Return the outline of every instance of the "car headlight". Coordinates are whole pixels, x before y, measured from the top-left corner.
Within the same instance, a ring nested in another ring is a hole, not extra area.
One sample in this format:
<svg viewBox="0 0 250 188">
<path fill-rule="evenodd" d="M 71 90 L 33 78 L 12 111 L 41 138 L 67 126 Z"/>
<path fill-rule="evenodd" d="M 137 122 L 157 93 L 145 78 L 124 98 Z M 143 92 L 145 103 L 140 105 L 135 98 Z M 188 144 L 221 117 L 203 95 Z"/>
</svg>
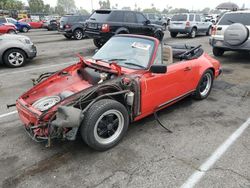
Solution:
<svg viewBox="0 0 250 188">
<path fill-rule="evenodd" d="M 32 43 L 30 39 L 24 38 L 25 39 L 20 39 L 18 40 L 25 44 L 32 44 Z"/>
</svg>

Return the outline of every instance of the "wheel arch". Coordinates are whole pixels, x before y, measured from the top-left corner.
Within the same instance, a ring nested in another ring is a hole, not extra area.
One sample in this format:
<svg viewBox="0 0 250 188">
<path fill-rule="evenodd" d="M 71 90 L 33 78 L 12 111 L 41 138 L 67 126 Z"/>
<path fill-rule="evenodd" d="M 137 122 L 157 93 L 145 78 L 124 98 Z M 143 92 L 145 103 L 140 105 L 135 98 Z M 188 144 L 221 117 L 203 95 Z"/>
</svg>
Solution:
<svg viewBox="0 0 250 188">
<path fill-rule="evenodd" d="M 115 32 L 115 34 L 120 34 L 122 32 L 126 32 L 122 34 L 129 34 L 130 33 L 128 29 L 124 27 L 122 27 L 118 28 Z"/>
</svg>

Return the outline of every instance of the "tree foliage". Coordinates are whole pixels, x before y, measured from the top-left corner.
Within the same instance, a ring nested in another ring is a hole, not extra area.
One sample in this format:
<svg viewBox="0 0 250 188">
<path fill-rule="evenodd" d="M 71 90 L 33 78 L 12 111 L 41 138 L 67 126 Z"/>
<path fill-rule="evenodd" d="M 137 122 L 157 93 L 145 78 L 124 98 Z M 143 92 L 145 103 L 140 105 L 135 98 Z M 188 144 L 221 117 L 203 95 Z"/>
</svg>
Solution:
<svg viewBox="0 0 250 188">
<path fill-rule="evenodd" d="M 22 10 L 24 7 L 24 3 L 20 0 L 1 0 L 0 3 L 0 9 L 5 10 Z"/>
<path fill-rule="evenodd" d="M 110 7 L 110 1 L 109 0 L 105 1 L 106 0 L 102 1 L 101 0 L 99 1 L 100 9 L 110 9 L 111 5 Z"/>
<path fill-rule="evenodd" d="M 43 0 L 28 0 L 28 2 L 31 13 L 38 13 L 43 12 L 44 8 L 44 4 Z"/>
<path fill-rule="evenodd" d="M 74 0 L 57 0 L 57 5 L 56 10 L 59 11 L 63 11 L 61 12 L 62 13 L 58 12 L 59 14 L 66 13 L 74 13 L 76 11 L 76 7 L 75 2 Z"/>
</svg>

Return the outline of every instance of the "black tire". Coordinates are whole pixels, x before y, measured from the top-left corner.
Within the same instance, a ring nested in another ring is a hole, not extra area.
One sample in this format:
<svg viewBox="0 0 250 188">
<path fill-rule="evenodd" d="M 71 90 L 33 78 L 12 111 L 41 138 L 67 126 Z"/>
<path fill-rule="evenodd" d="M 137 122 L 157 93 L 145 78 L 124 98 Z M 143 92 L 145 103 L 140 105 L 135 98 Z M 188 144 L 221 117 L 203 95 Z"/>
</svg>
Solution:
<svg viewBox="0 0 250 188">
<path fill-rule="evenodd" d="M 19 49 L 11 49 L 7 51 L 6 51 L 3 56 L 3 60 L 5 65 L 12 68 L 15 68 L 23 66 L 26 62 L 26 56 L 25 52 Z M 13 57 L 17 57 L 20 59 L 14 60 L 14 59 Z"/>
<path fill-rule="evenodd" d="M 22 32 L 27 33 L 29 30 L 25 25 L 22 29 Z"/>
<path fill-rule="evenodd" d="M 211 91 L 213 85 L 214 75 L 212 70 L 209 69 L 205 71 L 201 78 L 194 94 L 193 97 L 198 100 L 202 100 L 206 98 L 207 98 Z"/>
<path fill-rule="evenodd" d="M 161 31 L 157 31 L 154 35 L 154 37 L 158 39 L 159 41 L 163 41 L 162 40 L 164 36 L 164 35 Z"/>
<path fill-rule="evenodd" d="M 197 33 L 197 29 L 196 28 L 192 28 L 191 32 L 189 34 L 190 39 L 191 38 L 195 38 Z"/>
<path fill-rule="evenodd" d="M 223 50 L 225 49 L 217 48 L 218 47 L 213 47 L 213 55 L 219 57 L 223 55 L 225 51 Z"/>
<path fill-rule="evenodd" d="M 8 34 L 16 34 L 16 31 L 12 29 L 11 28 L 8 32 Z"/>
<path fill-rule="evenodd" d="M 72 37 L 72 35 L 63 34 L 65 35 L 63 36 L 67 39 L 71 39 Z"/>
<path fill-rule="evenodd" d="M 212 31 L 212 27 L 210 26 L 208 29 L 207 33 L 206 31 L 206 36 L 211 36 Z"/>
<path fill-rule="evenodd" d="M 174 32 L 170 32 L 170 34 L 172 38 L 176 38 L 178 34 L 179 33 Z"/>
<path fill-rule="evenodd" d="M 105 43 L 102 39 L 93 39 L 94 44 L 97 48 L 101 48 Z"/>
<path fill-rule="evenodd" d="M 114 100 L 108 99 L 103 99 L 93 104 L 90 108 L 86 113 L 80 129 L 81 135 L 86 144 L 92 148 L 99 151 L 104 151 L 109 149 L 113 147 L 119 143 L 119 142 L 124 136 L 127 130 L 129 122 L 129 116 L 127 110 L 124 105 Z M 113 112 L 117 117 L 117 121 L 115 124 L 116 119 L 109 119 Z M 117 129 L 114 131 L 115 127 L 113 126 L 118 122 Z M 107 138 L 102 138 L 103 134 L 109 137 Z M 113 135 L 109 135 L 112 129 Z M 101 120 L 103 122 L 100 124 Z M 109 118 L 105 117 L 108 116 Z M 120 118 L 119 120 L 118 115 Z"/>
<path fill-rule="evenodd" d="M 74 38 L 77 40 L 82 40 L 85 36 L 84 32 L 80 29 L 76 29 L 73 33 Z"/>
</svg>

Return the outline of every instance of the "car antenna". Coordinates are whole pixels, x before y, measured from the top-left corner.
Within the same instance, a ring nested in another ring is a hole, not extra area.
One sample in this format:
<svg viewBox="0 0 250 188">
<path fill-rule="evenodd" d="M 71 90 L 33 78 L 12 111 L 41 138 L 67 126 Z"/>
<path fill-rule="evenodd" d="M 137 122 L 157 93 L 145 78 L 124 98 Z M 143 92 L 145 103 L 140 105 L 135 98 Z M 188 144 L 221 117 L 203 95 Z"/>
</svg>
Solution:
<svg viewBox="0 0 250 188">
<path fill-rule="evenodd" d="M 157 114 L 158 111 L 155 110 L 154 113 L 155 120 L 159 123 L 159 125 L 169 132 L 169 133 L 173 133 L 171 130 L 164 125 L 163 124 L 160 120 Z"/>
</svg>

